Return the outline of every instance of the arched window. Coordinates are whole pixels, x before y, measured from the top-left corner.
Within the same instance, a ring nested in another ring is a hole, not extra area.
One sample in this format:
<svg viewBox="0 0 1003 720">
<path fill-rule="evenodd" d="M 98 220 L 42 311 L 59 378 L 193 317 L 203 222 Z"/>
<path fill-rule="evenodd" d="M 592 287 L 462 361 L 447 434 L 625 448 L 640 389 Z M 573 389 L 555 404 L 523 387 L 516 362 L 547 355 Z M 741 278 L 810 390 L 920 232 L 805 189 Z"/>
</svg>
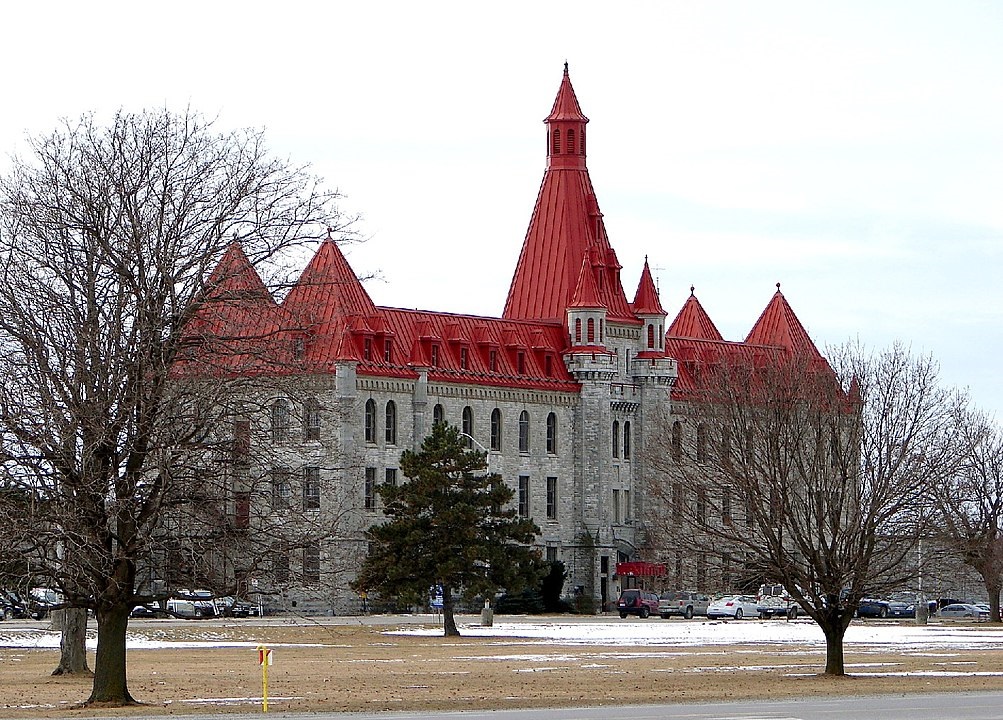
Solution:
<svg viewBox="0 0 1003 720">
<path fill-rule="evenodd" d="M 501 450 L 502 440 L 502 418 L 500 409 L 496 408 L 491 412 L 490 425 L 490 450 Z"/>
<path fill-rule="evenodd" d="M 385 440 L 387 444 L 395 445 L 397 442 L 397 425 L 396 406 L 393 400 L 387 402 L 385 418 Z"/>
<path fill-rule="evenodd" d="M 467 437 L 464 438 L 467 448 L 472 448 L 473 443 L 470 438 L 473 436 L 473 417 L 472 410 L 469 406 L 465 406 L 462 411 L 461 416 L 461 430 Z"/>
<path fill-rule="evenodd" d="M 575 318 L 575 342 L 580 343 L 582 339 L 582 324 L 580 318 Z"/>
<path fill-rule="evenodd" d="M 555 413 L 552 412 L 548 414 L 546 424 L 546 448 L 548 454 L 556 454 L 557 450 L 557 417 Z"/>
<path fill-rule="evenodd" d="M 624 459 L 629 459 L 631 455 L 631 424 L 629 421 L 625 421 L 623 425 L 623 455 Z"/>
<path fill-rule="evenodd" d="M 553 132 L 552 154 L 560 154 L 560 130 L 556 128 Z"/>
<path fill-rule="evenodd" d="M 579 152 L 583 157 L 586 153 L 585 149 L 586 147 L 585 143 L 586 137 L 586 131 L 583 126 L 579 140 L 579 144 L 580 148 Z"/>
<path fill-rule="evenodd" d="M 369 399 L 365 405 L 365 443 L 376 443 L 376 405 L 374 399 Z"/>
<path fill-rule="evenodd" d="M 530 420 L 528 411 L 523 410 L 520 414 L 519 419 L 519 451 L 526 454 L 530 449 Z"/>
<path fill-rule="evenodd" d="M 574 129 L 569 129 L 567 135 L 566 144 L 567 154 L 574 154 L 575 150 L 575 134 Z"/>
<path fill-rule="evenodd" d="M 611 437 L 612 441 L 612 457 L 617 458 L 619 457 L 620 447 L 620 426 L 619 421 L 614 421 L 612 427 L 612 433 Z"/>
<path fill-rule="evenodd" d="M 321 421 L 320 412 L 320 402 L 315 398 L 308 398 L 304 404 L 303 431 L 305 441 L 315 441 L 320 440 Z"/>
<path fill-rule="evenodd" d="M 592 318 L 588 318 L 587 323 L 587 342 L 592 345 L 595 341 L 595 320 Z"/>
<path fill-rule="evenodd" d="M 701 423 L 697 425 L 696 438 L 696 460 L 700 463 L 705 463 L 707 460 L 707 430 L 705 425 Z"/>
<path fill-rule="evenodd" d="M 444 421 L 444 407 L 440 404 L 436 404 L 433 409 L 433 425 L 443 423 Z"/>
<path fill-rule="evenodd" d="M 290 428 L 290 405 L 288 401 L 284 399 L 276 399 L 271 406 L 271 432 L 273 442 L 283 442 L 288 440 Z"/>
<path fill-rule="evenodd" d="M 681 462 L 682 458 L 682 423 L 676 420 L 672 425 L 671 453 L 672 459 L 676 462 Z"/>
<path fill-rule="evenodd" d="M 647 346 L 649 349 L 654 348 L 654 340 L 655 336 L 654 329 L 654 325 L 649 323 L 647 327 Z"/>
</svg>

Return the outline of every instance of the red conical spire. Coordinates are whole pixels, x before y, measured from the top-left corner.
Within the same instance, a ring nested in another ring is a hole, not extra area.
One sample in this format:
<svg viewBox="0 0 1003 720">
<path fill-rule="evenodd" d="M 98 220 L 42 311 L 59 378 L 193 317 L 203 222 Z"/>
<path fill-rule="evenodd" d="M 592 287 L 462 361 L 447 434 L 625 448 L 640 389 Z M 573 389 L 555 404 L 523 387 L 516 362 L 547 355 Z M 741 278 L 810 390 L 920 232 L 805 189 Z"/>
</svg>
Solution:
<svg viewBox="0 0 1003 720">
<path fill-rule="evenodd" d="M 594 274 L 588 256 L 586 256 L 583 260 L 575 292 L 570 307 L 597 309 L 606 307 L 600 298 Z"/>
<path fill-rule="evenodd" d="M 785 348 L 799 355 L 821 359 L 821 355 L 805 329 L 780 291 L 780 283 L 776 284 L 776 292 L 745 340 L 748 344 L 771 345 Z"/>
<path fill-rule="evenodd" d="M 694 289 L 691 285 L 691 294 L 678 314 L 668 328 L 667 335 L 673 337 L 680 337 L 716 341 L 723 341 L 723 337 L 694 294 Z"/>
<path fill-rule="evenodd" d="M 666 314 L 660 303 L 659 297 L 649 267 L 648 260 L 646 255 L 639 283 L 632 306 L 633 311 L 639 315 L 662 315 Z"/>
<path fill-rule="evenodd" d="M 548 130 L 547 167 L 502 315 L 507 319 L 543 320 L 565 323 L 567 310 L 573 299 L 584 257 L 592 254 L 597 294 L 611 321 L 632 324 L 639 322 L 630 307 L 619 279 L 619 264 L 607 237 L 602 216 L 585 164 L 585 127 L 588 119 L 582 114 L 565 66 L 565 72 L 551 113 L 545 121 Z"/>
</svg>

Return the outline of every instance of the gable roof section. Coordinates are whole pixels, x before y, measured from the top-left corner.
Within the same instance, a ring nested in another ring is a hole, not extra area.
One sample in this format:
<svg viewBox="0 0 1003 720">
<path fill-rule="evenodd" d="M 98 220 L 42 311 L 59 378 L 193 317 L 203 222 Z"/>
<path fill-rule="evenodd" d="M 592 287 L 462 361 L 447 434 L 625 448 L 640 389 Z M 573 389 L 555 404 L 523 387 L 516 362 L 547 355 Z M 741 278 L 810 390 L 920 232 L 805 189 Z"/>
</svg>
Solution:
<svg viewBox="0 0 1003 720">
<path fill-rule="evenodd" d="M 376 333 L 377 350 L 362 360 L 357 369 L 359 375 L 415 378 L 419 369 L 427 369 L 429 381 L 577 392 L 579 388 L 561 359 L 568 341 L 562 325 L 415 310 L 379 307 L 377 311 L 385 322 L 386 337 L 393 337 L 389 362 L 380 341 L 385 335 Z"/>
<path fill-rule="evenodd" d="M 667 336 L 672 337 L 692 338 L 704 340 L 723 341 L 723 337 L 698 300 L 693 292 L 695 288 L 691 287 L 691 293 L 675 318 L 667 329 Z"/>
<path fill-rule="evenodd" d="M 776 292 L 746 338 L 745 343 L 777 346 L 791 351 L 795 354 L 817 359 L 824 359 L 781 292 L 779 282 Z"/>
</svg>

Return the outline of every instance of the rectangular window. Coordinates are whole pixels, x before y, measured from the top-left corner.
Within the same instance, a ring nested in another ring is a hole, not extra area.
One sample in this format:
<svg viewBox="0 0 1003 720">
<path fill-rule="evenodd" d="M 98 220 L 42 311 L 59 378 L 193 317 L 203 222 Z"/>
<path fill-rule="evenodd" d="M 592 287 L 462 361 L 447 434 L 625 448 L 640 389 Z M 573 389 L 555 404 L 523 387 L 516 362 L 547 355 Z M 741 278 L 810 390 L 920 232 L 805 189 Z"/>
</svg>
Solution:
<svg viewBox="0 0 1003 720">
<path fill-rule="evenodd" d="M 552 520 L 556 520 L 558 515 L 557 504 L 557 477 L 547 477 L 547 519 Z"/>
<path fill-rule="evenodd" d="M 277 547 L 272 554 L 272 573 L 274 581 L 278 584 L 283 584 L 289 582 L 289 558 L 288 551 Z"/>
<path fill-rule="evenodd" d="M 376 467 L 366 467 L 365 472 L 364 505 L 365 510 L 375 510 L 376 506 Z"/>
<path fill-rule="evenodd" d="M 467 348 L 460 348 L 460 365 L 462 370 L 467 370 L 469 365 L 469 354 Z"/>
<path fill-rule="evenodd" d="M 432 367 L 438 367 L 439 363 L 439 349 L 438 345 L 433 344 L 431 347 L 430 359 Z"/>
<path fill-rule="evenodd" d="M 731 496 L 731 492 L 729 488 L 724 488 L 722 491 L 721 508 L 721 515 L 723 524 L 728 525 L 732 525 Z"/>
<path fill-rule="evenodd" d="M 248 529 L 250 525 L 250 493 L 245 491 L 235 492 L 234 499 L 234 511 L 233 526 L 237 529 Z"/>
<path fill-rule="evenodd" d="M 233 462 L 239 464 L 245 464 L 249 462 L 250 448 L 250 420 L 235 420 L 234 425 Z"/>
<path fill-rule="evenodd" d="M 545 376 L 549 378 L 553 377 L 553 359 L 551 355 L 546 355 L 544 359 L 545 367 Z"/>
<path fill-rule="evenodd" d="M 621 524 L 620 489 L 612 489 L 612 500 L 613 522 L 615 524 Z"/>
<path fill-rule="evenodd" d="M 392 359 L 392 341 L 388 338 L 384 343 L 384 361 L 387 363 L 391 363 Z"/>
<path fill-rule="evenodd" d="M 673 485 L 673 492 L 672 511 L 673 519 L 679 520 L 683 517 L 684 511 L 684 488 L 682 482 L 678 482 Z"/>
<path fill-rule="evenodd" d="M 520 475 L 518 483 L 518 514 L 522 517 L 529 517 L 530 513 L 530 477 L 526 475 Z"/>
<path fill-rule="evenodd" d="M 372 361 L 372 338 L 364 338 L 363 359 L 365 361 Z"/>
<path fill-rule="evenodd" d="M 525 353 L 523 352 L 518 352 L 517 357 L 517 370 L 518 374 L 525 374 L 526 370 Z"/>
<path fill-rule="evenodd" d="M 624 510 L 623 514 L 625 522 L 629 522 L 632 516 L 630 501 L 630 490 L 623 490 L 623 494 Z"/>
<path fill-rule="evenodd" d="M 557 547 L 555 546 L 546 546 L 546 561 L 550 563 L 556 562 L 558 560 Z"/>
<path fill-rule="evenodd" d="M 275 509 L 283 509 L 289 507 L 292 494 L 291 483 L 291 477 L 292 471 L 288 468 L 278 467 L 271 470 L 272 494 L 272 507 Z"/>
<path fill-rule="evenodd" d="M 303 548 L 303 583 L 315 583 L 320 581 L 321 570 L 320 563 L 320 548 L 318 543 L 313 543 Z"/>
<path fill-rule="evenodd" d="M 303 490 L 303 510 L 320 510 L 320 467 L 304 467 Z"/>
<path fill-rule="evenodd" d="M 498 368 L 497 363 L 497 351 L 492 349 L 489 353 L 489 370 L 492 372 L 496 372 Z"/>
<path fill-rule="evenodd" d="M 704 526 L 706 524 L 707 494 L 705 489 L 702 488 L 697 490 L 696 507 L 696 522 Z"/>
<path fill-rule="evenodd" d="M 392 487 L 397 487 L 397 468 L 385 468 L 385 484 Z"/>
</svg>

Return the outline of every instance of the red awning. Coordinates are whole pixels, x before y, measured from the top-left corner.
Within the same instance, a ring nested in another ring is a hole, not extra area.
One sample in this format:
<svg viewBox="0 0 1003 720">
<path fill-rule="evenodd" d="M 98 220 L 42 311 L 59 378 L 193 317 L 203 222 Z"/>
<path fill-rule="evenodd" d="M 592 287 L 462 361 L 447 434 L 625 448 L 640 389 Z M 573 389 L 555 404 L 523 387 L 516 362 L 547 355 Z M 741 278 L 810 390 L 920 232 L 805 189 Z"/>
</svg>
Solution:
<svg viewBox="0 0 1003 720">
<path fill-rule="evenodd" d="M 666 575 L 666 570 L 665 565 L 660 563 L 638 562 L 627 562 L 616 564 L 616 574 L 621 575 L 644 576 L 662 576 Z"/>
</svg>

